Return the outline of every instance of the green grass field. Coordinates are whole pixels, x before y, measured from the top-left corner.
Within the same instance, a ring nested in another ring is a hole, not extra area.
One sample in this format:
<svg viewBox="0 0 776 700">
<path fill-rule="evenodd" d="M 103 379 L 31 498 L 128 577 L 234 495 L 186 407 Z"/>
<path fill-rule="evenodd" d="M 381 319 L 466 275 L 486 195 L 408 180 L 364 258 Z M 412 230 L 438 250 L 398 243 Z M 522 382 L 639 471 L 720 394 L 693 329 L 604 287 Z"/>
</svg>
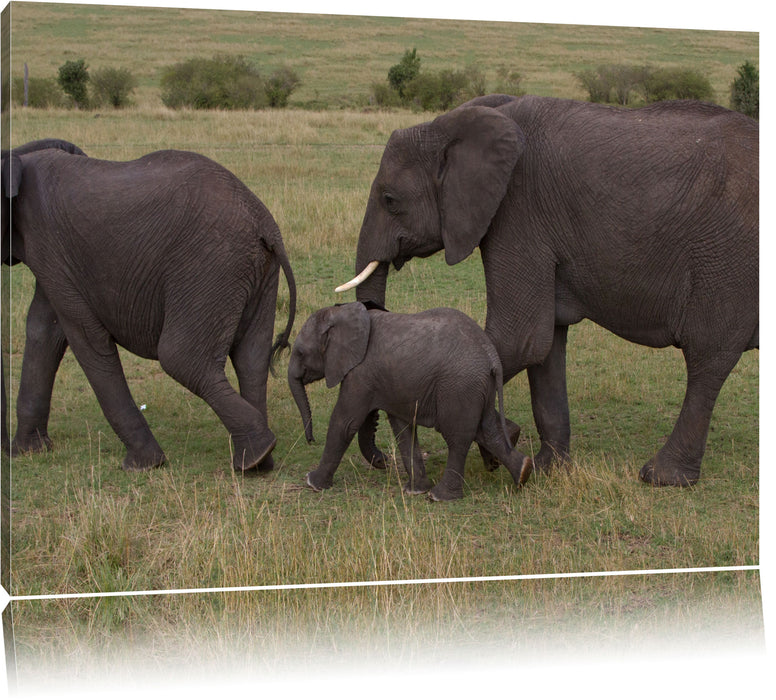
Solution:
<svg viewBox="0 0 776 700">
<path fill-rule="evenodd" d="M 317 462 L 336 391 L 315 384 L 309 389 L 318 443 L 308 446 L 285 380 L 285 355 L 269 386 L 270 423 L 278 437 L 275 472 L 258 478 L 240 479 L 231 473 L 228 435 L 208 406 L 163 374 L 157 363 L 122 354 L 130 387 L 167 455 L 169 465 L 147 474 L 127 474 L 118 468 L 124 448 L 110 429 L 74 357 L 68 352 L 56 380 L 50 425 L 54 451 L 12 460 L 12 596 L 121 591 L 754 565 L 759 561 L 758 351 L 746 354 L 725 385 L 715 409 L 700 483 L 691 489 L 651 489 L 637 481 L 638 470 L 669 434 L 682 402 L 685 374 L 680 351 L 636 347 L 585 321 L 570 330 L 568 374 L 574 460 L 571 471 L 535 476 L 518 494 L 505 470 L 486 472 L 475 449 L 470 452 L 465 499 L 444 505 L 402 495 L 400 474 L 367 469 L 352 446 L 327 493 L 315 494 L 304 486 L 304 474 Z M 367 108 L 369 88 L 412 45 L 430 67 L 476 59 L 490 75 L 506 60 L 523 73 L 529 92 L 581 98 L 571 73 L 583 66 L 626 60 L 695 66 L 710 75 L 721 104 L 738 65 L 759 55 L 757 34 L 402 20 L 12 3 L 13 75 L 27 62 L 32 74 L 53 75 L 64 60 L 85 57 L 91 66 L 126 65 L 142 79 L 134 107 L 124 111 L 13 110 L 10 122 L 13 145 L 52 135 L 75 142 L 93 157 L 125 160 L 163 147 L 199 151 L 228 167 L 266 203 L 280 225 L 298 284 L 298 328 L 312 310 L 340 301 L 332 289 L 352 276 L 357 236 L 372 179 L 391 131 L 432 117 L 407 111 L 382 112 Z M 508 649 L 551 645 L 541 630 L 555 622 L 571 636 L 630 640 L 636 623 L 647 636 L 675 626 L 693 634 L 709 628 L 724 639 L 728 623 L 752 641 L 763 635 L 757 572 L 542 582 L 483 583 L 86 601 L 19 601 L 12 603 L 20 679 L 63 657 L 86 674 L 95 647 L 122 669 L 127 638 L 152 645 L 159 659 L 187 660 L 181 649 L 190 643 L 211 662 L 242 644 L 276 670 L 289 663 L 283 651 L 333 654 L 337 645 L 376 660 L 390 636 L 390 652 L 422 658 L 415 644 L 467 646 L 501 639 Z M 191 56 L 192 47 L 203 54 L 234 50 L 270 67 L 284 62 L 298 68 L 304 82 L 288 110 L 255 112 L 170 112 L 158 101 L 158 73 L 164 65 Z M 485 322 L 484 282 L 477 253 L 451 269 L 440 255 L 411 262 L 389 278 L 387 303 L 393 311 L 415 311 L 445 304 Z M 3 352 L 9 352 L 11 416 L 24 345 L 24 319 L 34 283 L 28 269 L 3 267 Z M 523 449 L 538 449 L 526 379 L 520 375 L 504 390 L 508 415 L 523 426 Z M 425 429 L 420 435 L 433 479 L 444 467 L 445 447 L 439 435 Z M 285 326 L 288 294 L 281 283 L 276 328 Z M 390 433 L 383 425 L 379 440 L 391 451 Z M 723 618 L 709 624 L 717 605 Z M 329 110 L 298 109 L 315 103 Z"/>
</svg>

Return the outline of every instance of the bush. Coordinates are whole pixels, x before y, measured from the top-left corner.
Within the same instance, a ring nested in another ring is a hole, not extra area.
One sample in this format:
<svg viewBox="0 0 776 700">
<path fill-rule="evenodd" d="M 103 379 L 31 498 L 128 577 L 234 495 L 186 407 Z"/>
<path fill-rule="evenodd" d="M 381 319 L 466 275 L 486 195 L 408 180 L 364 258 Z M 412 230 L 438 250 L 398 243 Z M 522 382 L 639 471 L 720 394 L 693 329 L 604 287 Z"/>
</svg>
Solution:
<svg viewBox="0 0 776 700">
<path fill-rule="evenodd" d="M 506 94 L 516 96 L 524 95 L 526 91 L 521 88 L 522 75 L 514 70 L 510 70 L 507 66 L 503 65 L 497 69 L 497 85 L 495 91 L 497 93 Z"/>
<path fill-rule="evenodd" d="M 575 74 L 580 84 L 588 93 L 590 102 L 619 104 L 625 106 L 631 104 L 633 92 L 641 92 L 641 86 L 651 70 L 645 66 L 633 66 L 621 64 L 600 65 L 596 70 L 588 69 Z"/>
<path fill-rule="evenodd" d="M 88 98 L 87 87 L 89 80 L 88 68 L 85 64 L 84 58 L 77 61 L 68 61 L 59 68 L 58 75 L 58 82 L 62 89 L 73 101 L 76 107 L 85 109 L 88 105 Z"/>
<path fill-rule="evenodd" d="M 639 94 L 645 103 L 667 100 L 684 99 L 709 100 L 713 98 L 713 90 L 708 79 L 696 71 L 687 69 L 671 68 L 655 69 L 649 66 L 632 66 L 621 64 L 600 65 L 596 70 L 587 69 L 575 74 L 581 86 L 587 91 L 589 101 L 603 103 L 630 104 L 634 93 Z"/>
<path fill-rule="evenodd" d="M 267 99 L 264 81 L 258 71 L 241 56 L 236 57 L 217 55 L 211 59 L 195 58 L 173 65 L 164 70 L 161 78 L 162 100 L 165 105 L 174 109 L 185 107 L 191 107 L 197 109 L 258 109 L 267 106 Z"/>
<path fill-rule="evenodd" d="M 264 89 L 267 100 L 270 107 L 286 107 L 291 94 L 301 81 L 297 73 L 289 67 L 282 67 L 274 72 L 270 78 L 266 81 Z"/>
<path fill-rule="evenodd" d="M 95 105 L 109 104 L 115 108 L 125 107 L 130 104 L 130 96 L 138 83 L 127 68 L 103 68 L 96 71 L 91 79 L 93 101 Z"/>
<path fill-rule="evenodd" d="M 596 103 L 605 103 L 609 102 L 611 93 L 611 86 L 602 75 L 600 71 L 595 71 L 591 69 L 586 69 L 574 74 L 583 89 L 587 91 L 588 95 L 588 101 Z"/>
<path fill-rule="evenodd" d="M 52 78 L 36 78 L 30 77 L 28 80 L 28 87 L 27 106 L 35 108 L 58 108 L 65 106 L 65 96 L 61 88 L 56 79 Z M 14 79 L 14 89 L 13 94 L 14 102 L 19 105 L 23 105 L 24 101 L 24 77 L 18 77 Z"/>
<path fill-rule="evenodd" d="M 645 102 L 653 102 L 665 100 L 682 99 L 709 100 L 713 98 L 714 93 L 709 80 L 696 71 L 688 69 L 680 69 L 664 68 L 650 72 L 644 80 L 642 86 Z"/>
<path fill-rule="evenodd" d="M 400 62 L 389 69 L 388 74 L 388 83 L 398 94 L 401 99 L 405 99 L 405 87 L 419 75 L 421 60 L 417 55 L 417 51 L 414 47 L 412 51 L 406 50 Z"/>
<path fill-rule="evenodd" d="M 446 111 L 469 98 L 465 96 L 469 81 L 467 75 L 462 71 L 456 71 L 445 69 L 434 73 L 421 73 L 405 87 L 405 98 L 413 105 L 427 111 Z"/>
<path fill-rule="evenodd" d="M 738 77 L 734 79 L 731 85 L 731 91 L 730 104 L 731 108 L 755 119 L 759 119 L 759 72 L 756 66 L 747 60 L 738 70 Z"/>
<path fill-rule="evenodd" d="M 402 105 L 403 101 L 397 90 L 393 88 L 385 81 L 380 83 L 373 83 L 372 88 L 372 99 L 373 103 L 381 107 L 398 107 Z"/>
</svg>

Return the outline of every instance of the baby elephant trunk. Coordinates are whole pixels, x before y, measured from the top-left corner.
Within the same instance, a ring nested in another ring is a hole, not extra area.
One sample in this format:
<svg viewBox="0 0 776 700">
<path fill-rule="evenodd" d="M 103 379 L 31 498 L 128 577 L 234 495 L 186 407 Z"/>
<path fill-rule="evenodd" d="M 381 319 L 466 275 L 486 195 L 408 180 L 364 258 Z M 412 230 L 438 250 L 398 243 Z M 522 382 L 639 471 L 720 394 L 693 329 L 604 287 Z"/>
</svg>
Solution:
<svg viewBox="0 0 776 700">
<path fill-rule="evenodd" d="M 312 426 L 312 419 L 310 406 L 303 380 L 303 371 L 298 369 L 292 357 L 292 361 L 289 363 L 288 378 L 289 387 L 298 409 L 304 426 L 305 436 L 308 443 L 314 442 Z"/>
</svg>

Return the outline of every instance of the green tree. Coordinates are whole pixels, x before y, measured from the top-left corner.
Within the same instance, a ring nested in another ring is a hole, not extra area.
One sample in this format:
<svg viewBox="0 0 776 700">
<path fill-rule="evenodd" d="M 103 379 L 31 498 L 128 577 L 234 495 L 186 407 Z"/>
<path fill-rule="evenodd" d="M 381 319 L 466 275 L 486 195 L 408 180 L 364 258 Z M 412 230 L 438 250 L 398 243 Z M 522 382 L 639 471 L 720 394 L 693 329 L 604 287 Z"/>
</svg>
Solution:
<svg viewBox="0 0 776 700">
<path fill-rule="evenodd" d="M 400 62 L 389 69 L 388 74 L 388 81 L 392 88 L 396 90 L 403 100 L 405 96 L 404 91 L 407 84 L 417 77 L 420 71 L 421 60 L 417 55 L 417 51 L 414 47 L 412 50 L 406 50 Z"/>
<path fill-rule="evenodd" d="M 93 102 L 98 105 L 107 103 L 115 108 L 120 108 L 126 106 L 130 103 L 130 96 L 138 83 L 137 79 L 125 68 L 101 68 L 95 72 L 91 79 Z"/>
<path fill-rule="evenodd" d="M 730 104 L 731 108 L 755 119 L 759 119 L 759 72 L 757 68 L 753 63 L 747 61 L 738 68 L 738 75 L 733 81 L 731 85 L 731 91 Z"/>
<path fill-rule="evenodd" d="M 88 95 L 87 86 L 89 82 L 88 66 L 86 66 L 84 58 L 77 61 L 68 61 L 59 68 L 58 73 L 58 81 L 64 92 L 71 97 L 77 108 L 84 108 L 88 106 Z"/>
</svg>

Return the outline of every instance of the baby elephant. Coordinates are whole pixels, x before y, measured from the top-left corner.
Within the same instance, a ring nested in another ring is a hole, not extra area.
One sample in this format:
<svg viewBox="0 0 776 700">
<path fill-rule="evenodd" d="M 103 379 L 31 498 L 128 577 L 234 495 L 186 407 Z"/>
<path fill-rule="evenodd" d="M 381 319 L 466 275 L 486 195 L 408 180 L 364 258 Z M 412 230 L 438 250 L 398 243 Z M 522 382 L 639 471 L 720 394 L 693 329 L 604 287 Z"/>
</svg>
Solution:
<svg viewBox="0 0 776 700">
<path fill-rule="evenodd" d="M 341 383 L 339 396 L 331 417 L 322 458 L 317 469 L 307 474 L 307 482 L 315 491 L 332 487 L 333 476 L 349 444 L 370 415 L 382 408 L 388 415 L 409 479 L 403 490 L 411 494 L 428 492 L 432 500 L 450 500 L 462 497 L 465 461 L 471 445 L 475 440 L 509 470 L 517 486 L 523 485 L 532 471 L 532 460 L 511 447 L 503 415 L 502 370 L 496 350 L 482 329 L 466 315 L 454 309 L 442 308 L 409 315 L 366 308 L 360 301 L 318 310 L 305 322 L 293 346 L 288 371 L 289 385 L 302 417 L 308 441 L 312 441 L 311 413 L 304 385 L 325 377 L 328 388 Z M 436 428 L 448 444 L 448 460 L 441 481 L 434 486 L 427 477 L 416 434 L 416 425 Z M 498 396 L 501 419 L 494 408 Z"/>
</svg>

